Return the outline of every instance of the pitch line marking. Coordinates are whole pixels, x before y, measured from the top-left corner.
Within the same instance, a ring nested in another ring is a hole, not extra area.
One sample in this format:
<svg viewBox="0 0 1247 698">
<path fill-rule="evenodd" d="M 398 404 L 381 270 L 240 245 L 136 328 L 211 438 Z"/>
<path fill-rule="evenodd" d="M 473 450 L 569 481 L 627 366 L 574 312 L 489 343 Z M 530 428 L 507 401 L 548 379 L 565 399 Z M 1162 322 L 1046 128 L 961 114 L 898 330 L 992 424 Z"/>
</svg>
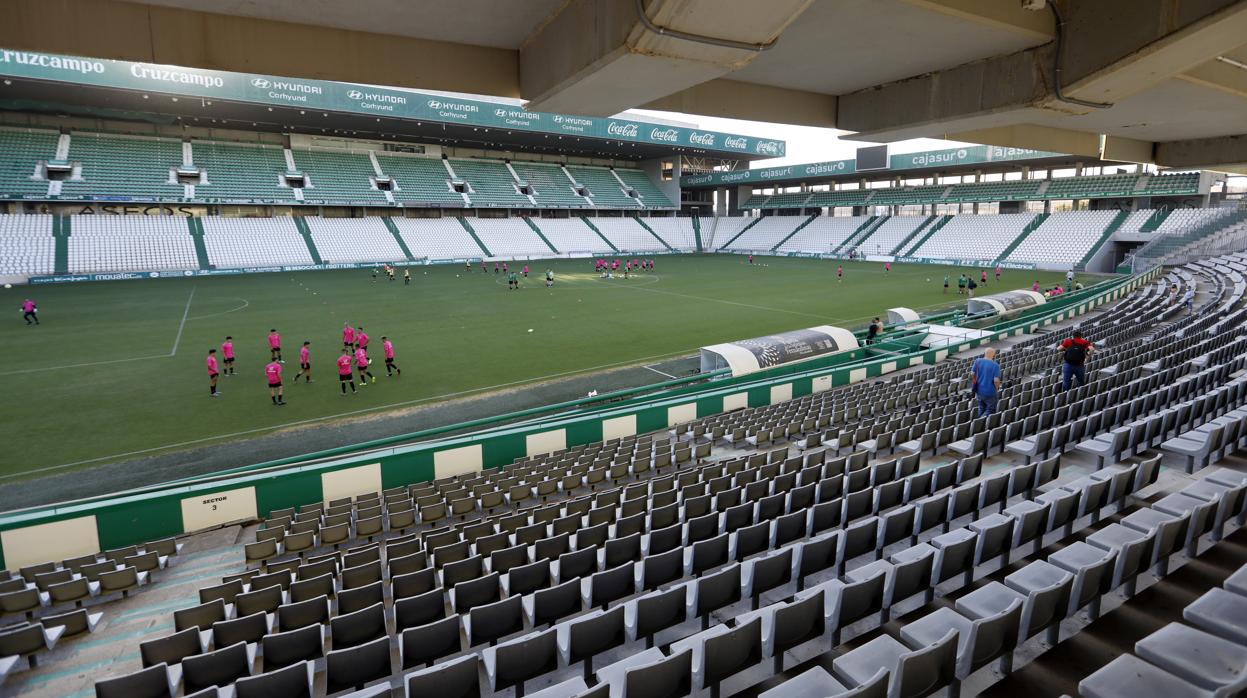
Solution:
<svg viewBox="0 0 1247 698">
<path fill-rule="evenodd" d="M 172 357 L 175 356 L 183 334 L 184 327 L 186 323 L 191 305 L 197 286 L 192 285 L 179 326 L 173 347 L 168 356 Z"/>
<path fill-rule="evenodd" d="M 531 384 L 554 378 L 580 374 L 606 368 L 634 365 L 639 361 L 662 359 L 688 355 L 697 349 L 692 349 L 633 359 L 530 378 L 406 401 L 393 403 L 340 413 L 223 434 L 214 435 L 186 441 L 77 461 L 69 463 L 26 470 L 20 472 L 0 475 L 0 481 L 103 461 L 134 456 L 258 433 L 272 432 L 287 428 L 392 409 L 464 396 L 513 386 Z"/>
<path fill-rule="evenodd" d="M 169 358 L 171 354 L 164 354 L 160 355 L 145 356 L 93 362 L 39 368 L 25 369 L 0 373 L 1 376 L 24 374 L 86 367 L 146 360 Z"/>
<path fill-rule="evenodd" d="M 243 310 L 249 307 L 249 301 L 244 298 L 236 298 L 234 299 L 242 301 L 242 305 L 220 312 L 186 318 L 192 321 L 210 318 L 224 315 Z"/>
<path fill-rule="evenodd" d="M 668 378 L 673 379 L 677 378 L 677 376 L 658 370 L 652 367 L 647 365 L 640 366 L 641 367 Z"/>
</svg>

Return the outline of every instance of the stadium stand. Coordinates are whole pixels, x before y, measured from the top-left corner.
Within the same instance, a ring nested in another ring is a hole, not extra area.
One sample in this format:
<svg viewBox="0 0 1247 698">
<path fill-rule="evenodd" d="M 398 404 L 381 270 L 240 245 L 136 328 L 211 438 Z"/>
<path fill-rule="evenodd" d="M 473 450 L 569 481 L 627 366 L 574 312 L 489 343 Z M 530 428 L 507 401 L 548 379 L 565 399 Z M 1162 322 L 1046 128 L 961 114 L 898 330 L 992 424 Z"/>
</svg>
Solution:
<svg viewBox="0 0 1247 698">
<path fill-rule="evenodd" d="M 204 230 L 204 241 L 211 264 L 218 268 L 240 268 L 259 265 L 308 265 L 313 261 L 299 232 L 290 217 L 229 219 L 211 216 L 202 218 Z"/>
<path fill-rule="evenodd" d="M 1051 199 L 1070 198 L 1105 198 L 1117 196 L 1127 196 L 1133 194 L 1140 179 L 1140 175 L 1131 174 L 1127 175 L 1113 175 L 1090 177 L 1058 178 L 1050 180 L 1044 197 Z"/>
<path fill-rule="evenodd" d="M 251 201 L 256 200 L 292 203 L 295 199 L 293 190 L 282 181 L 282 176 L 287 170 L 283 149 L 277 146 L 256 144 L 252 145 L 196 140 L 192 145 L 194 164 L 200 168 L 205 182 L 195 186 L 195 198 L 202 201 Z"/>
<path fill-rule="evenodd" d="M 384 173 L 395 180 L 395 199 L 403 203 L 429 206 L 462 207 L 466 204 L 463 196 L 451 188 L 449 174 L 441 160 L 423 157 L 388 154 L 377 154 L 377 158 Z"/>
<path fill-rule="evenodd" d="M 649 217 L 645 219 L 645 223 L 668 244 L 674 249 L 688 251 L 693 251 L 697 249 L 697 245 L 692 218 L 685 216 L 678 216 L 674 217 Z"/>
<path fill-rule="evenodd" d="M 652 209 L 658 209 L 675 208 L 669 197 L 659 189 L 657 185 L 642 171 L 625 167 L 615 168 L 615 172 L 624 184 L 636 191 L 644 207 Z"/>
<path fill-rule="evenodd" d="M 593 224 L 619 251 L 634 252 L 659 252 L 666 251 L 666 247 L 639 223 L 633 218 L 629 216 L 621 217 L 599 217 L 591 219 Z"/>
<path fill-rule="evenodd" d="M 902 253 L 906 256 L 912 256 L 942 259 L 970 259 L 993 260 L 1034 221 L 1036 213 L 1016 214 L 956 216 L 916 248 Z"/>
<path fill-rule="evenodd" d="M 869 253 L 880 254 L 891 254 L 900 243 L 908 238 L 921 226 L 927 223 L 929 217 L 917 216 L 895 216 L 890 218 L 877 227 L 871 234 L 859 243 L 857 247 Z"/>
<path fill-rule="evenodd" d="M 129 217 L 100 215 L 76 215 L 70 217 L 73 233 L 68 239 L 68 271 L 75 273 L 88 272 L 197 269 L 199 265 L 194 243 L 184 217 L 144 216 Z"/>
<path fill-rule="evenodd" d="M 1073 213 L 1054 213 L 1045 220 L 1008 254 L 1007 259 L 1014 262 L 1048 263 L 1059 266 L 1072 266 L 1083 258 L 1093 247 L 1118 213 L 1114 211 L 1089 211 Z"/>
<path fill-rule="evenodd" d="M 999 357 L 1007 387 L 997 414 L 978 418 L 965 395 L 966 356 L 903 374 L 674 425 L 667 429 L 518 459 L 507 467 L 270 512 L 244 535 L 256 542 L 228 548 L 240 570 L 205 588 L 140 643 L 143 648 L 99 679 L 98 695 L 133 695 L 139 685 L 224 686 L 311 684 L 311 696 L 361 688 L 458 691 L 549 688 L 547 695 L 579 695 L 590 683 L 652 696 L 681 685 L 722 694 L 835 695 L 866 687 L 980 688 L 1048 667 L 1060 641 L 1088 631 L 1114 608 L 1147 604 L 1149 591 L 1183 575 L 1190 560 L 1243 526 L 1247 475 L 1214 465 L 1243 445 L 1247 419 L 1246 338 L 1219 329 L 1244 323 L 1247 258 L 1234 255 L 1177 268 L 1081 325 L 1085 335 L 1103 348 L 1085 386 L 1062 392 L 1049 334 L 1011 343 Z M 1089 696 L 1145 695 L 1144 679 L 1182 695 L 1238 680 L 1201 657 L 1240 642 L 1241 570 L 1182 609 L 1185 631 L 1167 626 L 1104 667 L 1062 665 L 1063 676 Z M 1183 314 L 1169 284 L 1200 291 L 1197 313 Z M 1159 453 L 1175 453 L 1195 479 L 1174 478 Z M 239 642 L 263 647 L 261 660 Z M 58 647 L 48 661 L 67 661 Z"/>
<path fill-rule="evenodd" d="M 605 242 L 579 217 L 567 218 L 543 218 L 534 220 L 547 238 L 562 253 L 595 253 L 608 249 Z"/>
<path fill-rule="evenodd" d="M 55 255 L 55 240 L 52 234 L 53 217 L 49 215 L 0 215 L 0 276 L 19 276 L 48 274 L 54 271 Z"/>
<path fill-rule="evenodd" d="M 55 158 L 59 136 L 55 131 L 36 129 L 19 129 L 4 127 L 0 129 L 0 197 L 45 196 L 48 192 L 48 182 L 44 163 Z"/>
<path fill-rule="evenodd" d="M 73 176 L 64 180 L 60 195 L 67 198 L 114 197 L 153 198 L 157 200 L 182 200 L 185 188 L 177 182 L 174 172 L 183 162 L 182 142 L 174 139 L 116 135 L 99 133 L 73 132 L 70 136 L 69 159 L 75 168 Z"/>
<path fill-rule="evenodd" d="M 1038 196 L 1043 184 L 1043 180 L 1013 180 L 1015 181 L 984 182 L 955 185 L 944 201 L 952 203 L 994 201 L 1034 200 L 1042 197 Z"/>
<path fill-rule="evenodd" d="M 493 160 L 463 159 L 451 159 L 449 162 L 456 175 L 469 183 L 471 190 L 469 196 L 474 206 L 490 207 L 535 208 L 533 202 L 526 196 L 519 193 L 516 182 L 503 162 Z"/>
<path fill-rule="evenodd" d="M 874 190 L 864 189 L 857 190 L 823 191 L 815 191 L 810 199 L 805 203 L 809 206 L 826 207 L 864 205 L 871 200 L 874 194 Z M 742 208 L 748 207 L 742 204 Z"/>
<path fill-rule="evenodd" d="M 820 216 L 815 218 L 808 224 L 798 230 L 779 245 L 779 251 L 831 252 L 846 240 L 868 220 L 866 217 L 840 217 Z"/>
<path fill-rule="evenodd" d="M 577 182 L 588 190 L 592 204 L 598 208 L 634 209 L 641 207 L 640 203 L 625 192 L 623 186 L 610 169 L 597 167 L 567 165 L 565 168 Z"/>
<path fill-rule="evenodd" d="M 588 201 L 576 193 L 569 178 L 560 165 L 545 163 L 514 161 L 512 165 L 522 181 L 532 186 L 534 191 L 534 197 L 542 208 L 589 208 Z"/>
<path fill-rule="evenodd" d="M 742 226 L 742 233 L 733 238 L 724 238 L 722 233 L 716 232 L 716 244 L 719 238 L 723 238 L 721 249 L 754 250 L 758 251 L 769 250 L 793 233 L 796 228 L 809 220 L 807 216 L 766 216 L 755 220 L 755 224 Z"/>
<path fill-rule="evenodd" d="M 522 218 L 478 218 L 472 220 L 471 224 L 477 235 L 489 250 L 497 255 L 513 255 L 519 257 L 547 257 L 555 254 Z"/>
<path fill-rule="evenodd" d="M 1188 172 L 1186 173 L 1164 173 L 1149 177 L 1145 191 L 1149 195 L 1180 194 L 1194 193 L 1198 191 L 1199 181 L 1200 176 L 1198 172 Z"/>
<path fill-rule="evenodd" d="M 426 257 L 433 260 L 450 259 L 478 258 L 484 255 L 483 251 L 466 231 L 457 218 L 452 217 L 432 218 L 396 218 L 390 219 L 399 231 L 403 240 L 416 258 Z"/>
<path fill-rule="evenodd" d="M 306 201 L 352 202 L 358 205 L 386 205 L 387 201 L 384 193 L 376 188 L 372 182 L 377 174 L 367 153 L 341 152 L 309 149 L 305 150 L 293 150 L 292 154 L 296 169 L 308 175 L 308 181 L 303 193 Z"/>
<path fill-rule="evenodd" d="M 381 218 L 375 217 L 351 219 L 311 217 L 303 217 L 324 263 L 369 262 L 405 260 L 405 256 Z"/>
</svg>

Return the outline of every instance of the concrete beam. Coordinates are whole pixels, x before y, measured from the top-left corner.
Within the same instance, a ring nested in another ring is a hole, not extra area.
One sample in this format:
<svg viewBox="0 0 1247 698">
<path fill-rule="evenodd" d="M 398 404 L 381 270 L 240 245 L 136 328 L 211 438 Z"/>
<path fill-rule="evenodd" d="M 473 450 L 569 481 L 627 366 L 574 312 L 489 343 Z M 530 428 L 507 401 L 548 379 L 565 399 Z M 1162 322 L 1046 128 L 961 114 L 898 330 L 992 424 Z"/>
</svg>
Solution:
<svg viewBox="0 0 1247 698">
<path fill-rule="evenodd" d="M 1207 76 L 1210 71 L 1199 69 L 1217 56 L 1240 47 L 1247 36 L 1247 0 L 1061 0 L 1067 21 L 1061 80 L 1064 96 L 1097 102 L 1112 102 L 1148 89 L 1189 70 L 1189 79 L 1212 79 L 1237 90 L 1233 78 Z M 942 133 L 992 129 L 1049 121 L 1054 116 L 1079 116 L 1094 112 L 1094 108 L 1059 100 L 1055 96 L 1055 43 L 854 92 L 840 97 L 837 118 L 838 128 L 859 132 L 858 139 L 887 142 Z"/>
<path fill-rule="evenodd" d="M 646 104 L 643 108 L 728 118 L 816 127 L 835 128 L 836 96 L 743 82 L 720 78 L 697 85 Z"/>
<path fill-rule="evenodd" d="M 1021 2 L 1002 2 L 998 0 L 901 0 L 907 4 L 926 10 L 951 16 L 999 31 L 1014 33 L 1039 41 L 1051 40 L 1055 34 L 1055 21 L 1046 9 L 1042 11 L 1027 10 L 1023 8 Z"/>
<path fill-rule="evenodd" d="M 1098 135 L 1080 131 L 1030 124 L 1015 125 L 944 134 L 943 138 L 951 140 L 992 145 L 1004 147 L 1025 148 L 1092 157 L 1101 157 L 1101 143 Z"/>
<path fill-rule="evenodd" d="M 1214 60 L 1195 67 L 1177 76 L 1181 80 L 1206 87 L 1219 90 L 1242 97 L 1247 98 L 1247 70 L 1229 63 L 1214 58 Z"/>
<path fill-rule="evenodd" d="M 520 86 L 530 109 L 606 116 L 656 100 L 725 75 L 748 64 L 758 55 L 757 51 L 717 46 L 655 33 L 643 25 L 634 0 L 571 0 L 520 47 Z M 750 44 L 767 44 L 777 39 L 783 31 L 813 0 L 769 0 L 765 4 L 750 0 L 649 0 L 645 15 L 655 25 L 672 30 Z"/>
<path fill-rule="evenodd" d="M 10 48 L 233 71 L 465 92 L 514 97 L 519 96 L 517 51 L 335 29 L 108 0 L 6 0 L 0 31 L 0 45 Z"/>
<path fill-rule="evenodd" d="M 1155 149 L 1157 166 L 1173 168 L 1198 168 L 1223 171 L 1241 171 L 1247 167 L 1247 134 L 1222 137 L 1157 143 Z"/>
</svg>

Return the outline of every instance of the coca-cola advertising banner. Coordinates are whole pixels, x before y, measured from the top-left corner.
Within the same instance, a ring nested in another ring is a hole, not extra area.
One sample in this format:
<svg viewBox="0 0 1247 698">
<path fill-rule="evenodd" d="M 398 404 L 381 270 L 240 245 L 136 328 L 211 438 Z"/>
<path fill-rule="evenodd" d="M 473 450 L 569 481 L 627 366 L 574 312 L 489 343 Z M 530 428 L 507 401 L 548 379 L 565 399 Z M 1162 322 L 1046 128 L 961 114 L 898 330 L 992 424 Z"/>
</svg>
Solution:
<svg viewBox="0 0 1247 698">
<path fill-rule="evenodd" d="M 786 151 L 784 141 L 615 118 L 602 118 L 526 111 L 520 106 L 403 90 L 318 80 L 206 70 L 114 60 L 75 57 L 27 51 L 0 49 L 0 77 L 67 83 L 218 100 L 373 115 L 383 117 L 491 128 L 500 128 L 624 142 L 637 142 L 756 157 L 783 157 Z"/>
</svg>

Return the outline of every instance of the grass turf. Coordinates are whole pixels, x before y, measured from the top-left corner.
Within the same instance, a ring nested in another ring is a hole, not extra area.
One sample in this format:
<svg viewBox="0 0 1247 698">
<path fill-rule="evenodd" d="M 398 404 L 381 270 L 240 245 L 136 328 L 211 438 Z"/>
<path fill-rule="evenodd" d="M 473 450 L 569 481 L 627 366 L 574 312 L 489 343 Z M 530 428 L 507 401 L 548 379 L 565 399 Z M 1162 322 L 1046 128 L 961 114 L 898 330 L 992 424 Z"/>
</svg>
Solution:
<svg viewBox="0 0 1247 698">
<path fill-rule="evenodd" d="M 630 279 L 601 280 L 590 271 L 590 260 L 535 262 L 520 291 L 509 291 L 502 276 L 454 266 L 412 267 L 412 283 L 376 281 L 364 270 L 109 282 L 2 290 L 0 297 L 13 310 L 29 295 L 38 303 L 42 326 L 26 327 L 17 312 L 0 326 L 0 395 L 0 438 L 11 447 L 0 465 L 0 479 L 57 470 L 258 435 L 287 426 L 354 417 L 545 379 L 693 353 L 703 345 L 821 324 L 855 327 L 897 305 L 928 311 L 965 302 L 955 290 L 956 269 L 923 265 L 895 265 L 888 276 L 877 263 L 847 263 L 843 283 L 835 281 L 835 261 L 762 257 L 752 268 L 739 256 L 658 257 L 655 271 Z M 372 339 L 373 372 L 378 382 L 341 397 L 333 361 L 340 351 L 343 322 L 364 326 Z M 208 397 L 205 356 L 228 335 L 235 337 L 238 376 L 220 378 L 221 397 Z M 277 328 L 283 337 L 286 407 L 271 405 L 263 370 L 268 358 L 268 329 Z M 1001 284 L 990 282 L 981 294 L 1056 283 L 1060 273 L 1006 271 Z M 294 385 L 300 344 L 311 340 L 314 383 Z M 393 340 L 403 377 L 386 379 L 380 348 L 382 334 Z M 546 290 L 540 277 L 547 267 L 556 270 L 556 286 Z M 944 274 L 954 277 L 948 296 L 941 293 Z"/>
</svg>

